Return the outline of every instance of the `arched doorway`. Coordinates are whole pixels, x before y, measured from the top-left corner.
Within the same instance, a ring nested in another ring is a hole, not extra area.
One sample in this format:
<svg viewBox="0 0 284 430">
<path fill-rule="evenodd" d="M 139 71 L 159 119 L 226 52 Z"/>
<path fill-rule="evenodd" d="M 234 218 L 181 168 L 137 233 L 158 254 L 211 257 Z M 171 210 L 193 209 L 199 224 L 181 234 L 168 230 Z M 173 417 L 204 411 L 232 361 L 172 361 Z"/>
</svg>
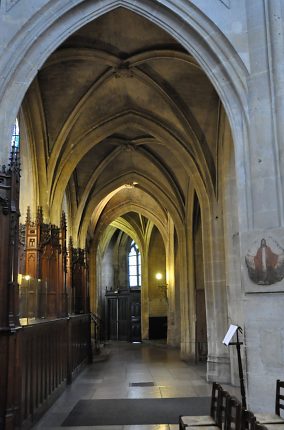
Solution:
<svg viewBox="0 0 284 430">
<path fill-rule="evenodd" d="M 220 240 L 223 233 L 222 203 L 218 189 L 222 174 L 218 166 L 220 156 L 219 145 L 231 145 L 230 135 L 223 141 L 223 125 L 218 122 L 223 109 L 216 91 L 194 58 L 167 33 L 144 18 L 124 8 L 117 8 L 82 27 L 62 44 L 43 66 L 27 93 L 23 106 L 23 113 L 30 121 L 28 125 L 35 135 L 43 136 L 44 145 L 33 144 L 35 156 L 33 162 L 37 165 L 39 189 L 38 200 L 45 203 L 44 217 L 58 225 L 63 199 L 67 201 L 69 228 L 75 245 L 84 248 L 87 239 L 89 244 L 99 236 L 101 219 L 110 217 L 110 213 L 126 198 L 134 204 L 144 198 L 155 201 L 166 222 L 167 287 L 169 303 L 167 313 L 168 343 L 178 345 L 182 335 L 181 319 L 191 327 L 192 334 L 187 333 L 180 349 L 185 358 L 195 354 L 196 344 L 194 315 L 188 311 L 190 286 L 188 280 L 195 269 L 186 263 L 192 251 L 192 244 L 186 237 L 184 218 L 189 217 L 190 193 L 195 192 L 199 200 L 203 237 L 202 245 L 204 281 L 208 318 L 212 322 L 208 328 L 209 345 L 208 378 L 212 378 L 220 366 L 220 377 L 228 381 L 230 362 L 224 347 L 217 342 L 224 330 L 228 315 L 227 299 L 224 287 L 224 248 L 221 241 L 216 255 L 213 243 Z M 42 158 L 43 147 L 47 145 L 48 159 L 47 171 L 40 169 L 38 163 Z M 126 21 L 129 27 L 127 35 L 122 31 Z M 40 104 L 41 118 L 33 107 Z M 90 281 L 90 290 L 95 292 L 95 284 Z M 98 310 L 91 302 L 91 308 Z M 222 311 L 215 312 L 220 306 Z M 135 36 L 138 30 L 139 40 Z M 45 136 L 42 131 L 45 126 Z"/>
<path fill-rule="evenodd" d="M 213 251 L 213 243 L 220 240 L 224 223 L 220 215 L 220 202 L 216 197 L 217 159 L 212 155 L 222 140 L 219 134 L 221 128 L 213 126 L 222 108 L 217 94 L 198 63 L 185 49 L 189 41 L 182 46 L 171 36 L 140 16 L 122 8 L 118 8 L 84 27 L 77 21 L 73 28 L 72 36 L 53 53 L 30 86 L 23 105 L 30 122 L 27 126 L 43 139 L 30 139 L 35 155 L 30 162 L 37 166 L 39 191 L 36 203 L 44 208 L 44 216 L 54 224 L 58 224 L 63 200 L 68 211 L 69 229 L 76 246 L 84 247 L 87 239 L 89 246 L 101 233 L 99 229 L 101 218 L 108 215 L 108 210 L 122 205 L 121 192 L 133 187 L 139 190 L 139 203 L 142 207 L 148 200 L 141 202 L 141 196 L 147 196 L 159 203 L 159 211 L 162 215 L 160 222 L 164 222 L 168 274 L 167 291 L 169 302 L 167 319 L 169 343 L 178 342 L 184 357 L 188 358 L 195 352 L 194 315 L 190 311 L 192 290 L 194 286 L 190 284 L 194 267 L 189 264 L 192 252 L 191 232 L 186 221 L 193 216 L 193 194 L 197 193 L 200 204 L 203 236 L 204 282 L 207 289 L 207 313 L 212 323 L 208 329 L 209 346 L 208 378 L 229 379 L 229 358 L 218 342 L 227 320 L 227 303 L 223 278 L 224 255 L 222 245 L 217 256 Z M 151 40 L 145 50 L 140 40 L 117 39 L 125 49 L 113 45 L 116 24 L 122 26 L 129 22 L 133 36 L 139 27 L 146 33 L 150 27 Z M 91 296 L 97 294 L 94 288 L 97 261 L 91 260 Z M 199 83 L 204 92 L 199 106 L 195 105 L 194 91 L 198 92 L 194 84 Z M 232 96 L 232 105 L 238 105 L 233 117 L 226 103 L 232 124 L 241 112 L 237 98 Z M 164 28 L 167 24 L 163 20 L 164 8 L 160 14 L 151 15 L 152 21 Z M 205 69 L 209 72 L 209 64 L 214 62 L 213 56 L 202 57 L 195 52 Z M 92 38 L 94 34 L 102 36 L 93 52 Z M 211 76 L 223 97 L 223 88 L 218 87 L 218 76 Z M 142 3 L 139 15 L 146 15 L 147 5 Z M 197 47 L 199 37 L 196 32 L 191 45 Z M 137 205 L 136 197 L 131 195 L 128 201 Z M 180 67 L 169 66 L 169 61 L 179 63 Z M 99 302 L 94 299 L 91 304 L 96 310 Z M 216 312 L 216 301 L 223 312 Z M 33 112 L 34 105 L 41 107 Z M 53 47 L 60 43 L 58 37 Z M 234 129 L 236 139 L 240 137 Z M 110 37 L 109 28 L 114 32 Z M 176 39 L 182 38 L 177 32 Z M 176 17 L 172 16 L 172 26 Z M 83 63 L 89 67 L 79 67 Z M 232 142 L 228 136 L 228 146 Z M 101 10 L 93 13 L 101 14 Z"/>
</svg>

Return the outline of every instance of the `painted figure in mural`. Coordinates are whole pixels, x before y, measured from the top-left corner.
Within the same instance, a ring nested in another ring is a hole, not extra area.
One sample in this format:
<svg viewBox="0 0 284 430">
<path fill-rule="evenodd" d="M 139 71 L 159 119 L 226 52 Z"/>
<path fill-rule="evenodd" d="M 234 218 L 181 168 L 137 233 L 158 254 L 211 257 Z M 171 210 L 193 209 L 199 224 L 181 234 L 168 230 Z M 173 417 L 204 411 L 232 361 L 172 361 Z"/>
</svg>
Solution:
<svg viewBox="0 0 284 430">
<path fill-rule="evenodd" d="M 257 250 L 255 255 L 248 253 L 245 258 L 248 269 L 248 273 L 251 280 L 255 283 L 259 285 L 270 285 L 278 282 L 283 279 L 284 275 L 284 251 L 277 243 L 277 251 L 280 251 L 280 253 L 273 252 L 270 246 L 268 246 L 266 241 L 263 237 L 261 240 L 260 246 Z"/>
</svg>

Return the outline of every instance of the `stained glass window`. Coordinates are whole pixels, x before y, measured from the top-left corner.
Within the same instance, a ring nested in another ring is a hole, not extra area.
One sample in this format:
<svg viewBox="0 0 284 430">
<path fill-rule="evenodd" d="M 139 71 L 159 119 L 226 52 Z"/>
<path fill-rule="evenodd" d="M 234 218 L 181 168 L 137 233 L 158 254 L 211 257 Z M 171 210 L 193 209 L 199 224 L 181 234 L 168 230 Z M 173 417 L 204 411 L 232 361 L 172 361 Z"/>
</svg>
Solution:
<svg viewBox="0 0 284 430">
<path fill-rule="evenodd" d="M 133 287 L 140 287 L 141 285 L 141 256 L 138 248 L 134 241 L 132 241 L 130 251 L 128 257 L 129 280 L 129 284 L 130 288 Z"/>
<path fill-rule="evenodd" d="M 20 139 L 19 128 L 19 124 L 17 118 L 14 124 L 11 142 L 11 146 L 13 146 L 17 148 L 19 148 Z"/>
</svg>

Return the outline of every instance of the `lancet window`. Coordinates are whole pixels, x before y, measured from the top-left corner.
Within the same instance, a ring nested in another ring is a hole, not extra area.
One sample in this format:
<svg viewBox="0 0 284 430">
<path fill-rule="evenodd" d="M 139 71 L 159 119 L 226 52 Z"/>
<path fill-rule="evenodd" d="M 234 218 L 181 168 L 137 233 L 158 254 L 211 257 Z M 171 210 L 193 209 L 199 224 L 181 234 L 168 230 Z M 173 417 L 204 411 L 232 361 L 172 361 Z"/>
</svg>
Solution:
<svg viewBox="0 0 284 430">
<path fill-rule="evenodd" d="M 133 241 L 132 240 L 130 251 L 128 257 L 129 280 L 129 284 L 130 288 L 139 287 L 141 286 L 141 256 L 138 248 L 135 242 Z"/>
<path fill-rule="evenodd" d="M 17 118 L 14 124 L 12 136 L 11 141 L 11 146 L 18 148 L 19 148 L 20 140 L 19 123 Z"/>
</svg>

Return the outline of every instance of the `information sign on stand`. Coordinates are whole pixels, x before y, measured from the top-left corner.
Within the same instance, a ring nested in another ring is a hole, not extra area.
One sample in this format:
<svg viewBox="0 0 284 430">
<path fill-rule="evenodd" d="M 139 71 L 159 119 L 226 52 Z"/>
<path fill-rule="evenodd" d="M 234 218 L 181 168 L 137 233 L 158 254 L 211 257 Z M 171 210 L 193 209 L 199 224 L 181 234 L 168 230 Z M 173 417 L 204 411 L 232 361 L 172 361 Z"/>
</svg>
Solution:
<svg viewBox="0 0 284 430">
<path fill-rule="evenodd" d="M 239 341 L 239 332 L 242 333 L 242 329 L 239 326 L 231 324 L 223 340 L 223 343 L 227 346 L 235 345 L 237 349 L 238 364 L 239 374 L 240 384 L 240 388 L 242 400 L 242 405 L 245 410 L 247 408 L 246 403 L 246 399 L 243 373 L 240 346 L 244 343 Z M 236 333 L 236 342 L 231 342 L 231 340 Z"/>
</svg>

